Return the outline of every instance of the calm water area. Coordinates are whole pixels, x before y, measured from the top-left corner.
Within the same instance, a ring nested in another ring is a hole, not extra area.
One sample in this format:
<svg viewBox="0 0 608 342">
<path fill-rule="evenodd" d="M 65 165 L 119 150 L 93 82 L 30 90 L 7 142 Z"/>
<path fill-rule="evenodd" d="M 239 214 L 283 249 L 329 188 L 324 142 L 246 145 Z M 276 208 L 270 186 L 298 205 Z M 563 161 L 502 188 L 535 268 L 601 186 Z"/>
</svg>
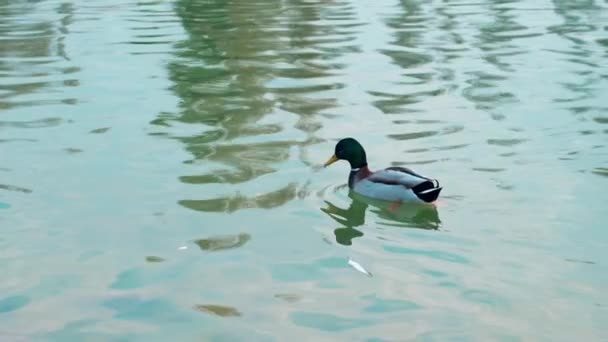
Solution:
<svg viewBox="0 0 608 342">
<path fill-rule="evenodd" d="M 0 0 L 0 341 L 608 341 L 608 1 L 593 0 L 484 1 L 360 0 L 284 0 L 40 1 Z M 339 138 L 355 137 L 365 146 L 371 170 L 401 165 L 438 179 L 444 187 L 436 206 L 403 206 L 397 210 L 348 192 L 346 162 L 322 168 Z M 347 264 L 350 257 L 373 274 L 368 277 Z"/>
</svg>

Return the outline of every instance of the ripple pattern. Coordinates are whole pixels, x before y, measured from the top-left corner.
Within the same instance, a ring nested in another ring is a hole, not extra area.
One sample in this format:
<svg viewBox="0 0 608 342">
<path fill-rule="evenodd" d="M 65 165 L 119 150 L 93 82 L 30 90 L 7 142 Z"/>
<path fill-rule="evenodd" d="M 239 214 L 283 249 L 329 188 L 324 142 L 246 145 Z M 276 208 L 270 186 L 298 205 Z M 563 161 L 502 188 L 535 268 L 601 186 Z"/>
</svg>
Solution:
<svg viewBox="0 0 608 342">
<path fill-rule="evenodd" d="M 434 1 L 408 0 L 248 0 L 38 1 L 0 0 L 0 307 L 0 341 L 245 340 L 271 341 L 294 335 L 303 340 L 532 340 L 596 341 L 608 336 L 606 306 L 608 236 L 605 229 L 608 171 L 608 68 L 608 6 L 605 0 L 542 0 Z M 439 179 L 445 190 L 435 206 L 395 206 L 348 192 L 346 162 L 323 168 L 338 138 L 354 136 L 364 144 L 371 169 L 400 165 Z M 367 277 L 348 265 L 350 256 L 374 276 Z"/>
</svg>

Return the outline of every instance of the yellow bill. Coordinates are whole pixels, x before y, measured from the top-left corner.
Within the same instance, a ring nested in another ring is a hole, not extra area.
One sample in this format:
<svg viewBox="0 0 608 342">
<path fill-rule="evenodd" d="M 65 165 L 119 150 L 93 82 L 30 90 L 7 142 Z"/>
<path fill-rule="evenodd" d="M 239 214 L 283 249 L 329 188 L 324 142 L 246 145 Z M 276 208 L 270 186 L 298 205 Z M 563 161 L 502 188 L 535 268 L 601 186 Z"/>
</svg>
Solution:
<svg viewBox="0 0 608 342">
<path fill-rule="evenodd" d="M 334 163 L 339 160 L 335 155 L 332 155 L 329 159 L 324 165 L 324 167 L 326 167 Z"/>
</svg>

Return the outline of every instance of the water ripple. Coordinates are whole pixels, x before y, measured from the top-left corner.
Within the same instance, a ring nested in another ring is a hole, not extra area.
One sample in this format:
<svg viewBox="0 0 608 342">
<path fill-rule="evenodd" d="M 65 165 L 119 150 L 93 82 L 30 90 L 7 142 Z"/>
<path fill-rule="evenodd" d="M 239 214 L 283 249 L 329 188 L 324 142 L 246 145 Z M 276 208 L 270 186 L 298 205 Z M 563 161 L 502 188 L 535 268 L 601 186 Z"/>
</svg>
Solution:
<svg viewBox="0 0 608 342">
<path fill-rule="evenodd" d="M 64 93 L 64 89 L 79 86 L 79 80 L 72 74 L 80 71 L 79 67 L 71 63 L 65 48 L 64 38 L 72 22 L 73 5 L 66 4 L 61 6 L 46 20 L 35 19 L 28 16 L 28 9 L 19 7 L 0 7 L 0 13 L 5 19 L 4 25 L 0 26 L 0 41 L 3 46 L 0 50 L 0 76 L 3 80 L 0 89 L 0 108 L 11 109 L 20 107 L 74 104 L 77 100 Z"/>
<path fill-rule="evenodd" d="M 536 4 L 520 0 L 426 2 L 405 0 L 357 1 L 296 0 L 240 1 L 200 0 L 76 2 L 51 0 L 0 2 L 0 164 L 1 228 L 0 335 L 6 339 L 63 340 L 272 339 L 259 331 L 311 340 L 340 338 L 369 341 L 422 339 L 512 340 L 525 336 L 532 340 L 597 340 L 606 335 L 601 321 L 605 266 L 565 260 L 601 260 L 606 249 L 601 186 L 607 179 L 608 109 L 604 101 L 608 79 L 604 66 L 608 52 L 605 2 L 553 0 Z M 445 189 L 435 206 L 394 206 L 355 195 L 347 187 L 348 163 L 321 168 L 338 138 L 351 135 L 365 143 L 371 169 L 399 164 L 438 178 Z M 375 275 L 367 279 L 348 268 L 347 255 L 363 262 Z M 538 309 L 531 298 L 550 306 Z M 52 306 L 53 322 L 44 319 Z M 187 240 L 195 247 L 180 249 Z"/>
</svg>

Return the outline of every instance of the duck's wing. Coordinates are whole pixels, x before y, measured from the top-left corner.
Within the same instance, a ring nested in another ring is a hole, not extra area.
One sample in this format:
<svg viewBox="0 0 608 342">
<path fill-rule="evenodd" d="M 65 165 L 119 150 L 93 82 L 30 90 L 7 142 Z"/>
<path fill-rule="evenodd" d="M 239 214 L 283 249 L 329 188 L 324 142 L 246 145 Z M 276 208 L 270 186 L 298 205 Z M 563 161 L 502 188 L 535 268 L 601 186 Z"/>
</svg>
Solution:
<svg viewBox="0 0 608 342">
<path fill-rule="evenodd" d="M 426 182 L 431 182 L 433 186 L 439 186 L 438 182 L 435 180 L 421 175 L 408 168 L 400 167 L 391 167 L 372 173 L 367 179 L 373 182 L 385 184 L 398 185 L 402 185 L 409 189 L 411 189 Z"/>
<path fill-rule="evenodd" d="M 371 182 L 392 185 L 399 185 L 411 190 L 421 199 L 427 202 L 431 202 L 437 199 L 442 189 L 437 180 L 423 176 L 408 168 L 402 167 L 391 167 L 372 173 L 369 177 L 365 178 Z"/>
</svg>

